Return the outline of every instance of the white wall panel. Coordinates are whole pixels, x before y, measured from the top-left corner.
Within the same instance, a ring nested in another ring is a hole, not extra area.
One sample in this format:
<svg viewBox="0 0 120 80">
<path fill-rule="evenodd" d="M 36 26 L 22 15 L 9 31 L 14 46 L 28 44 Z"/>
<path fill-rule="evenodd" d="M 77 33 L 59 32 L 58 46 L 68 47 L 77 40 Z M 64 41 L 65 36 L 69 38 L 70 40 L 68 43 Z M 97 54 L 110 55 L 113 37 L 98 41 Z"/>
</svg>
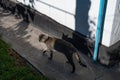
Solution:
<svg viewBox="0 0 120 80">
<path fill-rule="evenodd" d="M 99 8 L 100 4 L 100 0 L 90 0 L 91 2 L 91 4 L 90 9 L 88 14 L 89 18 L 88 17 L 89 28 L 89 32 L 91 32 L 90 37 L 92 40 L 95 40 L 96 32 L 98 20 Z"/>
<path fill-rule="evenodd" d="M 102 44 L 108 47 L 111 46 L 111 38 L 115 38 L 112 36 L 111 37 L 112 33 L 112 28 L 114 27 L 113 24 L 115 11 L 116 3 L 117 0 L 109 0 L 107 4 L 107 6 L 105 18 L 104 27 L 103 31 Z M 112 5 L 112 6 L 111 7 L 111 5 Z"/>
<path fill-rule="evenodd" d="M 48 4 L 52 6 L 60 9 L 66 11 L 70 13 L 75 14 L 76 0 L 38 0 Z"/>
<path fill-rule="evenodd" d="M 42 13 L 50 17 L 61 24 L 64 25 L 69 28 L 73 30 L 75 30 L 94 40 L 95 40 L 96 28 L 97 28 L 98 16 L 100 0 L 34 0 L 33 7 L 31 6 L 32 4 L 28 1 L 30 0 L 16 0 L 26 5 L 29 5 L 33 8 L 41 13 Z M 120 40 L 120 17 L 120 0 L 108 0 L 105 18 L 104 27 L 103 31 L 102 44 L 109 47 L 110 46 Z"/>
<path fill-rule="evenodd" d="M 71 16 L 70 14 L 66 14 L 66 25 L 67 25 L 73 30 L 75 30 L 75 16 Z"/>
<path fill-rule="evenodd" d="M 111 35 L 111 40 L 110 45 L 112 45 L 120 40 L 120 0 L 117 0 L 116 3 L 114 17 L 113 23 L 112 27 L 113 25 Z"/>
<path fill-rule="evenodd" d="M 54 8 L 50 7 L 50 17 L 56 20 L 60 23 L 65 25 L 66 23 L 66 13 L 63 12 Z M 57 17 L 56 18 L 56 16 L 57 16 Z"/>
<path fill-rule="evenodd" d="M 35 0 L 35 4 L 34 7 L 37 11 L 42 13 L 48 16 L 50 16 L 50 7 L 46 5 Z"/>
<path fill-rule="evenodd" d="M 75 30 L 75 14 L 76 4 L 76 0 L 34 0 L 34 4 L 33 2 L 34 7 L 31 7 L 38 11 L 50 17 L 58 22 L 63 25 L 64 25 L 73 30 Z M 32 4 L 28 1 L 30 0 L 25 0 L 25 3 L 24 0 L 17 0 L 20 2 L 26 5 L 30 5 Z"/>
</svg>

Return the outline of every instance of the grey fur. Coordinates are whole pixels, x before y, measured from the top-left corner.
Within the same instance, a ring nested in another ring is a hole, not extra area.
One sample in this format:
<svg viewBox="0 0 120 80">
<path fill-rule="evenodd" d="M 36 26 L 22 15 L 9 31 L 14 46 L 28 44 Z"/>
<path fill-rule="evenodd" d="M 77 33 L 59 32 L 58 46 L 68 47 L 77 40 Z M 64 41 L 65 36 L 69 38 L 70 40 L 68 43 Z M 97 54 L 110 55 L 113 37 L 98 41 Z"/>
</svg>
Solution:
<svg viewBox="0 0 120 80">
<path fill-rule="evenodd" d="M 48 48 L 50 52 L 50 56 L 49 59 L 52 60 L 53 56 L 53 50 L 55 50 L 64 54 L 68 60 L 68 61 L 71 65 L 72 66 L 72 70 L 71 73 L 74 73 L 75 71 L 75 65 L 73 61 L 73 55 L 74 53 L 77 59 L 81 65 L 86 67 L 87 66 L 82 63 L 81 62 L 79 53 L 77 49 L 70 43 L 64 40 L 53 37 L 47 36 L 43 34 L 42 34 L 40 35 L 39 36 L 39 42 L 44 42 Z M 44 53 L 46 52 L 45 50 Z"/>
</svg>

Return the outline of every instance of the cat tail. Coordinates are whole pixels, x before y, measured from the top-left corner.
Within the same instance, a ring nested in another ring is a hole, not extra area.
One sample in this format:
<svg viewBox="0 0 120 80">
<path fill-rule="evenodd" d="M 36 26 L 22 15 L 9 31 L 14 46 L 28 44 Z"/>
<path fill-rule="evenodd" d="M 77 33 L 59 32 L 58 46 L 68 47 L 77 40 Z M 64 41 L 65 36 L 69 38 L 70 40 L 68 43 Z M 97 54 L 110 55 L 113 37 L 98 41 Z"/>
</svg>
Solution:
<svg viewBox="0 0 120 80">
<path fill-rule="evenodd" d="M 80 55 L 78 50 L 75 54 L 76 59 L 78 60 L 80 65 L 84 67 L 86 67 L 88 66 L 84 64 L 81 60 Z"/>
</svg>

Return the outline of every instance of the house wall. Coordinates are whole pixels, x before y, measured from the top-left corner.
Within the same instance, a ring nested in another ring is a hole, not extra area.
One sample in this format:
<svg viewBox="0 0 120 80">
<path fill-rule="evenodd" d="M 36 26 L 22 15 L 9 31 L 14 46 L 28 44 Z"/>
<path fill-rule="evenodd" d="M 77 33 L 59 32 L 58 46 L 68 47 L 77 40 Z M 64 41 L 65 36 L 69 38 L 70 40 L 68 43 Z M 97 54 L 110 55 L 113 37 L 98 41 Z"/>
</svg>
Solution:
<svg viewBox="0 0 120 80">
<path fill-rule="evenodd" d="M 120 40 L 120 36 L 119 38 L 120 34 L 120 17 L 119 19 L 120 15 L 120 0 L 109 0 L 107 4 L 107 9 L 105 18 L 104 27 L 103 31 L 102 44 L 105 44 L 105 46 L 110 47 L 111 46 Z"/>
<path fill-rule="evenodd" d="M 120 0 L 116 0 L 115 10 L 113 23 L 112 28 L 111 37 L 110 41 L 111 39 L 110 44 L 111 45 L 112 45 L 119 41 L 120 39 Z"/>
<path fill-rule="evenodd" d="M 33 3 L 29 2 L 29 0 L 16 0 L 26 5 L 28 5 L 32 8 L 43 14 L 44 14 L 61 24 L 65 26 L 74 31 L 76 31 L 80 33 L 93 40 L 93 41 L 95 40 L 96 28 L 97 28 L 98 16 L 100 0 L 33 0 Z M 106 11 L 104 24 L 102 38 L 101 42 L 103 45 L 108 47 L 112 45 L 118 41 L 120 40 L 120 30 L 119 25 L 120 27 L 120 21 L 118 16 L 120 16 L 119 12 L 120 12 L 119 6 L 120 4 L 119 0 L 108 0 L 107 7 Z M 112 4 L 112 8 L 111 6 Z"/>
<path fill-rule="evenodd" d="M 34 0 L 34 3 L 32 4 L 28 1 L 30 0 L 16 0 L 24 4 L 29 5 L 36 10 L 46 15 L 55 20 L 61 24 L 67 27 L 84 35 L 90 38 L 95 38 L 93 37 L 95 32 L 94 32 L 96 28 L 97 21 L 99 6 L 99 1 L 93 0 Z M 33 5 L 34 7 L 31 6 Z"/>
<path fill-rule="evenodd" d="M 33 8 L 38 11 L 50 17 L 55 20 L 61 24 L 66 26 L 73 30 L 75 30 L 75 16 L 74 18 L 75 14 L 76 0 L 34 0 L 34 4 L 33 2 L 34 7 Z M 17 1 L 24 3 L 22 4 L 30 5 L 32 4 L 28 1 L 30 0 L 25 0 L 25 3 L 24 0 L 19 0 Z"/>
</svg>

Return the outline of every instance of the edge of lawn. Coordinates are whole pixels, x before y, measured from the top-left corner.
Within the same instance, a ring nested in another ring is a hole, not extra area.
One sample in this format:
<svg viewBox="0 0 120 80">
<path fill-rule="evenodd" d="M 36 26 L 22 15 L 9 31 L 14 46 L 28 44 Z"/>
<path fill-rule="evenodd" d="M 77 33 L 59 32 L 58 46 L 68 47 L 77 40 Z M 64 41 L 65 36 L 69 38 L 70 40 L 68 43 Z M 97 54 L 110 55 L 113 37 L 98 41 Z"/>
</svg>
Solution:
<svg viewBox="0 0 120 80">
<path fill-rule="evenodd" d="M 0 33 L 0 79 L 5 80 L 48 80 L 48 78 L 46 77 L 40 72 L 30 63 L 24 58 L 18 54 L 15 50 L 12 49 L 10 44 L 5 42 L 5 41 L 2 40 L 2 37 Z"/>
</svg>

